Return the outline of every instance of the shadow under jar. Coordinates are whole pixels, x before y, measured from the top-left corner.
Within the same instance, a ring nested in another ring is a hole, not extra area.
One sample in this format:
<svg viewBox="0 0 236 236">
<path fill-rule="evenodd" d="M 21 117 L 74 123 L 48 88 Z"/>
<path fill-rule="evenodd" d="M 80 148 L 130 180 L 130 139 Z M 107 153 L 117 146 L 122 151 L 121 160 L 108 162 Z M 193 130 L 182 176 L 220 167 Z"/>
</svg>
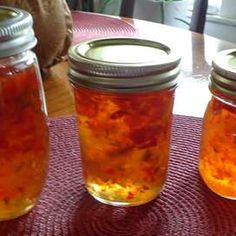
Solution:
<svg viewBox="0 0 236 236">
<path fill-rule="evenodd" d="M 210 76 L 210 80 L 211 82 L 209 87 L 212 93 L 212 97 L 209 103 L 205 113 L 203 124 L 200 153 L 199 166 L 199 170 L 202 177 L 207 186 L 215 193 L 223 197 L 231 199 L 236 199 L 236 49 L 219 52 L 213 60 L 213 69 Z"/>
<path fill-rule="evenodd" d="M 177 83 L 176 79 L 180 69 L 179 65 L 180 59 L 171 48 L 161 43 L 135 38 L 112 38 L 88 41 L 71 47 L 69 51 L 69 59 L 70 65 L 69 76 L 74 92 L 78 121 L 83 173 L 86 186 L 89 193 L 97 200 L 114 206 L 132 206 L 144 204 L 154 199 L 161 192 L 167 176 L 173 101 Z"/>
<path fill-rule="evenodd" d="M 35 54 L 30 49 L 35 46 L 36 41 L 32 27 L 32 18 L 30 14 L 24 11 L 18 9 L 0 6 L 0 11 L 0 221 L 12 219 L 20 216 L 26 213 L 32 209 L 36 203 L 42 190 L 45 181 L 48 163 L 49 150 L 48 129 L 46 122 L 46 111 L 42 84 L 37 61 Z"/>
</svg>

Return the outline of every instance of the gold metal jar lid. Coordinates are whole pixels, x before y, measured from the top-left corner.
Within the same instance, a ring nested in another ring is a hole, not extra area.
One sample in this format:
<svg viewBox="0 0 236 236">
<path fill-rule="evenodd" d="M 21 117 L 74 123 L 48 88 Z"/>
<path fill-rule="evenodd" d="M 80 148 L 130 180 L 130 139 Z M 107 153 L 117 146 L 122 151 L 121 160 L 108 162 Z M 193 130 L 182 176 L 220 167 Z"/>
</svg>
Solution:
<svg viewBox="0 0 236 236">
<path fill-rule="evenodd" d="M 19 9 L 10 7 L 0 6 L 0 58 L 9 56 L 17 54 L 23 52 L 32 48 L 36 45 L 37 40 L 36 40 L 32 26 L 33 22 L 32 16 L 27 12 Z"/>
<path fill-rule="evenodd" d="M 70 81 L 74 84 L 102 90 L 106 90 L 128 92 L 135 91 L 158 90 L 174 87 L 178 84 L 176 78 L 180 71 L 180 57 L 168 46 L 157 42 L 136 38 L 107 38 L 105 39 L 100 39 L 83 42 L 74 46 L 69 49 L 69 63 L 70 67 L 69 72 Z"/>
<path fill-rule="evenodd" d="M 210 88 L 214 89 L 215 88 L 221 92 L 227 95 L 234 96 L 236 96 L 236 49 L 228 49 L 230 50 L 225 50 L 218 53 L 213 59 L 212 65 L 213 67 L 210 78 L 211 81 Z"/>
</svg>

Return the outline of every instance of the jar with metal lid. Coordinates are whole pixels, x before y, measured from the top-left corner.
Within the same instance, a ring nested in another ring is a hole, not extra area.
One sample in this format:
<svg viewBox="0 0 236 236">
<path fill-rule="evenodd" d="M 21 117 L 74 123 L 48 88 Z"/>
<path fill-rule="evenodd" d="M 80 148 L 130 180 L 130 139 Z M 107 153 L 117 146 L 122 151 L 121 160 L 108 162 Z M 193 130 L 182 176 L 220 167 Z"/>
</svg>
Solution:
<svg viewBox="0 0 236 236">
<path fill-rule="evenodd" d="M 14 8 L 0 6 L 0 135 L 0 221 L 12 219 L 27 213 L 36 203 L 44 184 L 46 176 L 48 161 L 48 130 L 46 120 L 46 112 L 44 96 L 38 63 L 35 54 L 30 50 L 36 45 L 36 40 L 32 27 L 33 21 L 31 15 L 24 11 Z"/>
<path fill-rule="evenodd" d="M 180 70 L 180 59 L 171 48 L 163 44 L 147 40 L 135 38 L 109 38 L 83 42 L 70 48 L 69 53 L 70 68 L 69 73 L 70 81 L 73 87 L 78 118 L 79 134 L 83 172 L 85 182 L 88 192 L 96 199 L 105 203 L 117 206 L 131 206 L 144 204 L 152 200 L 160 193 L 166 180 L 167 174 L 170 140 L 171 123 L 175 89 L 177 85 L 177 76 Z"/>
<path fill-rule="evenodd" d="M 199 167 L 200 173 L 204 181 L 211 190 L 223 197 L 231 199 L 236 199 L 236 121 L 236 49 L 221 51 L 213 60 L 213 69 L 210 76 L 210 84 L 209 86 L 212 96 L 205 113 L 203 124 L 202 136 L 200 152 Z"/>
</svg>

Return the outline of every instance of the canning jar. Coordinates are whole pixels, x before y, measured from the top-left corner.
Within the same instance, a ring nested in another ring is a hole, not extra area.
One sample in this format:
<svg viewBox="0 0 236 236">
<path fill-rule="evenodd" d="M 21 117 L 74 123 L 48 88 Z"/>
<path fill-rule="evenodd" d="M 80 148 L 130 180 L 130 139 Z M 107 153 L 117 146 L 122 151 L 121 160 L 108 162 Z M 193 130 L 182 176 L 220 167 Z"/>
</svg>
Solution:
<svg viewBox="0 0 236 236">
<path fill-rule="evenodd" d="M 205 113 L 203 124 L 202 136 L 200 152 L 199 166 L 199 170 L 202 177 L 207 186 L 215 193 L 226 198 L 232 199 L 236 199 L 236 49 L 221 51 L 213 60 L 213 69 L 210 76 L 210 86 L 209 86 L 212 96 Z"/>
<path fill-rule="evenodd" d="M 141 205 L 154 199 L 161 191 L 166 180 L 167 174 L 170 140 L 171 123 L 175 89 L 177 84 L 176 78 L 180 69 L 179 65 L 180 59 L 171 48 L 163 44 L 147 40 L 135 38 L 109 38 L 89 41 L 71 47 L 69 51 L 70 68 L 69 73 L 70 80 L 74 90 L 76 108 L 78 117 L 79 135 L 84 180 L 89 193 L 98 200 L 105 203 L 118 206 L 126 206 Z"/>
<path fill-rule="evenodd" d="M 18 9 L 0 6 L 0 11 L 0 135 L 0 221 L 4 220 L 13 219 L 26 213 L 35 205 L 43 186 L 45 180 L 48 162 L 48 151 L 49 147 L 48 140 L 48 130 L 46 122 L 46 111 L 43 91 L 37 59 L 34 53 L 30 49 L 34 47 L 36 43 L 36 39 L 32 27 L 32 18 L 30 14 L 24 11 Z"/>
</svg>

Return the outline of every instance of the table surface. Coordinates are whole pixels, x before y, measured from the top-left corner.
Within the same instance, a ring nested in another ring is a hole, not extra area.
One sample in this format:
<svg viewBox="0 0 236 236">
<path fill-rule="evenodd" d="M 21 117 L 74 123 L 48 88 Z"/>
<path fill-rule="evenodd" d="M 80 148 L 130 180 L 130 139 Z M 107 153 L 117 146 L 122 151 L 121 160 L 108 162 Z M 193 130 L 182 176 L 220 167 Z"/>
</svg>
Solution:
<svg viewBox="0 0 236 236">
<path fill-rule="evenodd" d="M 93 13 L 75 12 L 73 14 L 75 20 L 74 23 L 74 44 L 86 39 L 86 33 L 89 32 L 88 37 L 92 36 L 94 30 L 94 35 L 103 37 L 102 31 L 107 26 L 103 23 L 112 19 L 119 21 L 134 29 L 134 36 L 136 36 L 161 42 L 167 43 L 179 51 L 182 57 L 182 71 L 179 77 L 179 86 L 176 92 L 176 96 L 173 114 L 187 115 L 191 116 L 202 117 L 207 103 L 211 95 L 208 89 L 208 79 L 207 79 L 211 69 L 211 62 L 214 55 L 219 51 L 231 48 L 236 48 L 236 45 L 226 41 L 221 40 L 202 34 L 200 34 L 181 29 L 142 20 L 122 18 L 114 18 L 110 16 L 104 16 L 102 26 L 96 23 L 96 17 L 101 16 Z M 67 76 L 68 64 L 66 61 L 52 67 L 44 80 L 44 86 L 46 98 L 49 117 L 55 117 L 71 115 L 75 113 L 73 100 L 73 96 Z M 82 32 L 85 26 L 82 24 L 82 20 L 86 20 L 89 16 L 90 22 L 87 26 L 89 31 Z M 97 31 L 100 26 L 101 31 L 99 36 Z M 114 35 L 116 32 L 117 28 L 112 29 Z M 116 27 L 120 27 L 118 23 Z"/>
</svg>

